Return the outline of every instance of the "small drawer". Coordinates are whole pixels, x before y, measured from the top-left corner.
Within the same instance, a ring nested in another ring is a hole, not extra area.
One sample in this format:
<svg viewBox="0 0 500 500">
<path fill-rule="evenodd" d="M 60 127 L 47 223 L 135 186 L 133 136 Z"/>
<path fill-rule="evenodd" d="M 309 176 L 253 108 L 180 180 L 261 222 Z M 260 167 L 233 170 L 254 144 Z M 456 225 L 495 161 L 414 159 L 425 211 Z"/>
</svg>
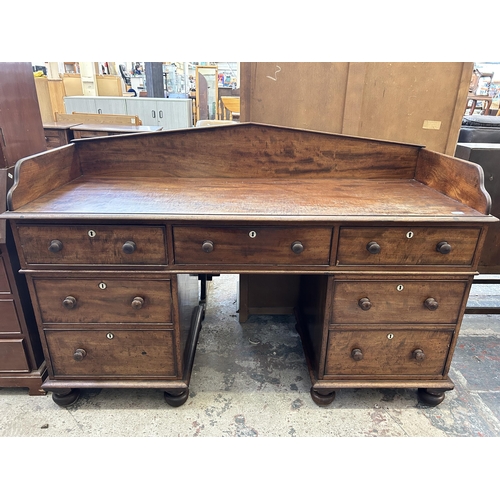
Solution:
<svg viewBox="0 0 500 500">
<path fill-rule="evenodd" d="M 33 282 L 37 298 L 42 321 L 48 323 L 172 323 L 172 306 L 171 283 L 170 279 L 160 280 L 147 280 L 106 278 L 70 279 L 33 278 Z"/>
<path fill-rule="evenodd" d="M 152 376 L 165 377 L 177 377 L 174 345 L 174 330 L 115 330 L 65 331 L 45 330 L 45 335 L 50 355 L 50 362 L 55 377 L 74 376 L 93 378 L 98 377 L 148 377 Z"/>
<path fill-rule="evenodd" d="M 471 266 L 472 264 L 480 232 L 480 228 L 416 227 L 344 227 L 340 229 L 339 242 L 337 256 L 337 265 L 371 265 L 375 266 L 386 265 L 424 265 Z"/>
<path fill-rule="evenodd" d="M 30 371 L 25 351 L 23 339 L 0 339 L 0 373 L 5 372 L 28 372 Z"/>
<path fill-rule="evenodd" d="M 14 333 L 18 334 L 21 333 L 21 330 L 17 313 L 15 303 L 13 299 L 0 299 L 0 335 L 7 333 Z"/>
<path fill-rule="evenodd" d="M 307 265 L 329 265 L 332 229 L 327 227 L 323 228 L 297 227 L 201 227 L 177 226 L 173 228 L 175 264 L 241 264 L 302 266 Z"/>
<path fill-rule="evenodd" d="M 345 281 L 339 280 L 334 283 L 333 303 L 331 319 L 331 323 L 342 324 L 424 323 L 429 324 L 437 323 L 452 324 L 457 322 L 459 313 L 467 286 L 467 281 L 425 280 L 380 280 Z"/>
<path fill-rule="evenodd" d="M 61 139 L 58 137 L 51 137 L 46 134 L 45 138 L 46 144 L 48 149 L 51 149 L 59 147 L 65 144 L 66 143 L 61 143 Z"/>
<path fill-rule="evenodd" d="M 167 265 L 165 229 L 163 226 L 151 226 L 77 225 L 73 226 L 61 225 L 31 225 L 17 224 L 18 232 L 26 264 L 100 265 Z"/>
<path fill-rule="evenodd" d="M 325 371 L 325 375 L 330 377 L 341 376 L 368 376 L 372 377 L 391 376 L 442 376 L 452 338 L 453 330 L 444 330 L 430 331 L 413 329 L 409 330 L 393 330 L 389 328 L 381 330 L 370 329 L 356 330 L 330 330 L 329 335 Z"/>
</svg>

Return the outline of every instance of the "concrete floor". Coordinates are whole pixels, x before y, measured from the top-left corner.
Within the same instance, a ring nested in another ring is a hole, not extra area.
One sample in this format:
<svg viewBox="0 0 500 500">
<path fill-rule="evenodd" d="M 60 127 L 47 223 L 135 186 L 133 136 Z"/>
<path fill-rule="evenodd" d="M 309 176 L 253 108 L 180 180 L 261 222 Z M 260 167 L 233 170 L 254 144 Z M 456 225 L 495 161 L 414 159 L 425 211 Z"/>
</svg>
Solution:
<svg viewBox="0 0 500 500">
<path fill-rule="evenodd" d="M 335 400 L 329 407 L 319 407 L 309 398 L 310 381 L 294 318 L 286 316 L 253 316 L 243 325 L 239 325 L 237 311 L 237 276 L 223 275 L 208 283 L 208 305 L 195 359 L 190 388 L 190 396 L 185 404 L 177 409 L 167 406 L 160 390 L 82 390 L 82 396 L 74 406 L 63 408 L 53 403 L 51 396 L 28 396 L 26 389 L 0 388 L 0 436 L 5 437 L 178 437 L 258 437 L 367 437 L 371 436 L 416 437 L 500 437 L 500 315 L 465 315 L 450 374 L 456 386 L 437 407 L 426 407 L 419 403 L 414 390 L 339 390 Z M 475 305 L 500 303 L 500 285 L 474 285 L 469 303 Z"/>
</svg>

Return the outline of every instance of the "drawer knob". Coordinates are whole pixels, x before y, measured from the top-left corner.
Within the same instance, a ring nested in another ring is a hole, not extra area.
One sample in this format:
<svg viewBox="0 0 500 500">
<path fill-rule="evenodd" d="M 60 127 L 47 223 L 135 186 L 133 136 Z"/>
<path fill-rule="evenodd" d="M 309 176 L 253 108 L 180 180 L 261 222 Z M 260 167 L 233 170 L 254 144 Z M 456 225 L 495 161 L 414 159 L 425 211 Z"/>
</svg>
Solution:
<svg viewBox="0 0 500 500">
<path fill-rule="evenodd" d="M 423 361 L 425 358 L 425 354 L 422 349 L 415 349 L 412 354 L 412 356 L 415 360 L 419 361 Z"/>
<path fill-rule="evenodd" d="M 73 355 L 73 358 L 77 361 L 82 361 L 85 357 L 87 354 L 85 350 L 83 349 L 76 349 Z"/>
<path fill-rule="evenodd" d="M 56 253 L 62 250 L 63 246 L 63 243 L 59 240 L 56 239 L 51 241 L 49 246 L 48 248 L 50 252 Z"/>
<path fill-rule="evenodd" d="M 123 245 L 122 247 L 122 251 L 126 254 L 132 254 L 136 249 L 136 245 L 134 241 L 126 241 Z"/>
<path fill-rule="evenodd" d="M 376 242 L 372 241 L 373 242 L 369 242 L 366 247 L 369 253 L 372 254 L 379 254 L 381 250 L 381 249 L 380 245 Z"/>
<path fill-rule="evenodd" d="M 144 300 L 142 297 L 136 296 L 132 301 L 131 306 L 135 309 L 141 309 L 144 304 Z"/>
<path fill-rule="evenodd" d="M 363 353 L 361 349 L 357 348 L 354 348 L 351 353 L 351 357 L 356 361 L 361 361 L 363 358 Z"/>
<path fill-rule="evenodd" d="M 439 305 L 437 301 L 433 298 L 427 298 L 424 302 L 425 307 L 430 310 L 433 311 L 437 310 Z"/>
<path fill-rule="evenodd" d="M 213 242 L 209 240 L 205 240 L 202 244 L 202 250 L 207 253 L 209 253 L 213 251 L 214 249 L 214 244 Z"/>
<path fill-rule="evenodd" d="M 370 309 L 372 305 L 369 298 L 361 298 L 358 302 L 358 304 L 361 309 L 366 311 Z"/>
<path fill-rule="evenodd" d="M 448 242 L 444 241 L 439 243 L 438 243 L 436 247 L 436 251 L 442 254 L 448 254 L 450 253 L 452 249 L 450 244 Z"/>
<path fill-rule="evenodd" d="M 77 302 L 76 298 L 72 296 L 67 296 L 63 301 L 63 306 L 67 309 L 72 309 L 76 306 L 76 302 Z"/>
<path fill-rule="evenodd" d="M 296 241 L 292 243 L 291 248 L 293 252 L 293 253 L 298 254 L 302 253 L 304 251 L 304 247 L 302 243 L 300 241 Z"/>
</svg>

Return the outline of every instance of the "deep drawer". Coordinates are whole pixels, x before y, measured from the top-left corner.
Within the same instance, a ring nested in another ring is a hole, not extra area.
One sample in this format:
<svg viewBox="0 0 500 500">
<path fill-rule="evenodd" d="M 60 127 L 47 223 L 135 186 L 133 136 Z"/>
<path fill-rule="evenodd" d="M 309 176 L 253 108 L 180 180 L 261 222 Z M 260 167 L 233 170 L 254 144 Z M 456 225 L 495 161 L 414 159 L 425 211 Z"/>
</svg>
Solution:
<svg viewBox="0 0 500 500">
<path fill-rule="evenodd" d="M 111 376 L 122 377 L 141 377 L 154 376 L 173 377 L 177 375 L 175 359 L 174 334 L 173 330 L 131 330 L 65 331 L 45 330 L 45 336 L 49 350 L 51 367 L 55 376 L 107 377 Z"/>
<path fill-rule="evenodd" d="M 5 333 L 21 333 L 21 330 L 14 300 L 12 299 L 2 299 L 0 294 L 0 334 Z"/>
<path fill-rule="evenodd" d="M 40 264 L 89 265 L 163 265 L 167 263 L 165 228 L 161 226 L 149 226 L 79 225 L 71 226 L 54 224 L 50 225 L 30 225 L 18 224 L 18 232 L 26 264 Z"/>
<path fill-rule="evenodd" d="M 24 347 L 24 343 L 23 339 L 0 339 L 0 372 L 30 372 Z"/>
<path fill-rule="evenodd" d="M 170 279 L 160 280 L 146 280 L 106 278 L 102 279 L 92 278 L 80 279 L 51 279 L 34 277 L 33 282 L 43 323 L 172 323 L 172 306 L 171 283 Z"/>
<path fill-rule="evenodd" d="M 330 330 L 329 335 L 325 371 L 325 375 L 330 377 L 346 375 L 369 376 L 416 376 L 420 375 L 437 376 L 443 373 L 453 332 L 453 330 L 428 331 L 415 329 L 409 330 L 393 330 L 389 329 L 377 330 L 365 329 L 361 330 Z"/>
<path fill-rule="evenodd" d="M 447 228 L 411 227 L 342 227 L 340 231 L 337 259 L 337 265 L 452 265 L 471 266 L 472 264 L 480 232 L 480 228 Z"/>
<path fill-rule="evenodd" d="M 335 281 L 334 287 L 331 323 L 344 324 L 407 323 L 440 323 L 453 324 L 457 322 L 464 295 L 467 285 L 467 281 L 427 280 L 402 280 L 381 280 Z"/>
<path fill-rule="evenodd" d="M 328 265 L 330 260 L 330 252 L 332 228 L 284 227 L 201 227 L 177 226 L 173 228 L 175 264 L 249 264 L 272 265 Z"/>
</svg>

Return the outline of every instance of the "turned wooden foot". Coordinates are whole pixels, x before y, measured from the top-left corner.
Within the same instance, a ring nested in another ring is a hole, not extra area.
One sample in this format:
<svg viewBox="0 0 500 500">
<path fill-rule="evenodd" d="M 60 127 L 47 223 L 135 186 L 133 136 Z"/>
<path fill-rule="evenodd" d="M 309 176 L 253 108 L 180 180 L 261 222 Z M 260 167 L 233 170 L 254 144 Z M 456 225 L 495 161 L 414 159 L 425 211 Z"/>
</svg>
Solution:
<svg viewBox="0 0 500 500">
<path fill-rule="evenodd" d="M 71 390 L 61 393 L 53 393 L 52 396 L 53 401 L 60 406 L 65 407 L 72 405 L 77 402 L 80 396 L 80 389 L 69 389 Z"/>
<path fill-rule="evenodd" d="M 445 392 L 437 390 L 420 388 L 418 391 L 418 396 L 421 402 L 429 406 L 436 406 L 444 400 L 445 396 Z"/>
<path fill-rule="evenodd" d="M 178 407 L 185 403 L 189 395 L 189 388 L 184 390 L 174 390 L 167 392 L 165 390 L 164 395 L 165 399 L 168 404 L 173 407 Z"/>
<path fill-rule="evenodd" d="M 313 400 L 318 406 L 326 406 L 332 403 L 335 398 L 336 393 L 327 389 L 315 389 L 311 387 L 310 393 Z"/>
</svg>

